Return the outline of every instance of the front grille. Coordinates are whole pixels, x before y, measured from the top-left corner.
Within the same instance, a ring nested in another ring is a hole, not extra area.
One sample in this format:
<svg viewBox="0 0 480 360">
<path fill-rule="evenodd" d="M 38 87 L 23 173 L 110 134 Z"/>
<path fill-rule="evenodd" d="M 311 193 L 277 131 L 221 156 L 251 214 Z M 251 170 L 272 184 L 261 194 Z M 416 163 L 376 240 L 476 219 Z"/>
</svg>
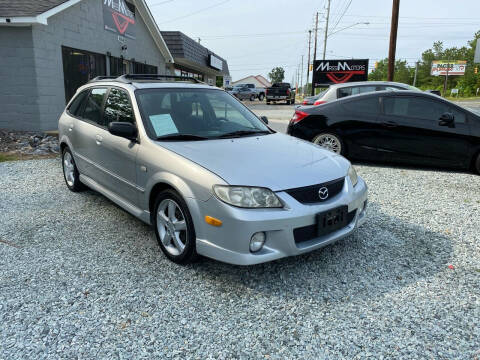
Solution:
<svg viewBox="0 0 480 360">
<path fill-rule="evenodd" d="M 341 178 L 328 182 L 320 184 L 305 187 L 290 189 L 286 190 L 287 193 L 301 203 L 317 203 L 329 200 L 340 193 L 343 188 L 344 184 L 345 178 Z M 321 199 L 319 196 L 319 190 L 325 186 L 328 190 L 328 197 L 325 199 Z"/>
<path fill-rule="evenodd" d="M 312 224 L 314 225 L 304 226 L 306 227 L 295 228 L 293 231 L 294 236 L 294 240 L 296 244 L 318 238 L 317 224 Z M 355 209 L 347 214 L 347 225 L 351 223 L 354 220 L 356 211 Z M 323 236 L 325 235 L 327 234 L 323 234 Z"/>
</svg>

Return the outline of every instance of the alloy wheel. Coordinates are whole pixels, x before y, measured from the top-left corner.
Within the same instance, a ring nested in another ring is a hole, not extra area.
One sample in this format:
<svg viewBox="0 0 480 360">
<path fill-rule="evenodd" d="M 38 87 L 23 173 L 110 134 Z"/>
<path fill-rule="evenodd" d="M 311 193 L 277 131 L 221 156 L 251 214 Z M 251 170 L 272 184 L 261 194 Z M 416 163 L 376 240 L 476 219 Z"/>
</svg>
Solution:
<svg viewBox="0 0 480 360">
<path fill-rule="evenodd" d="M 341 154 L 342 149 L 342 145 L 340 139 L 336 136 L 332 134 L 320 134 L 314 138 L 313 142 L 318 145 L 326 149 L 338 154 Z"/>
<path fill-rule="evenodd" d="M 63 169 L 65 178 L 67 183 L 70 187 L 74 187 L 75 177 L 75 168 L 71 154 L 68 151 L 64 153 L 63 162 Z"/>
<path fill-rule="evenodd" d="M 166 251 L 173 256 L 178 256 L 185 250 L 187 238 L 187 228 L 184 215 L 181 209 L 177 203 L 171 199 L 163 199 L 158 207 L 157 214 L 157 228 L 160 239 Z"/>
</svg>

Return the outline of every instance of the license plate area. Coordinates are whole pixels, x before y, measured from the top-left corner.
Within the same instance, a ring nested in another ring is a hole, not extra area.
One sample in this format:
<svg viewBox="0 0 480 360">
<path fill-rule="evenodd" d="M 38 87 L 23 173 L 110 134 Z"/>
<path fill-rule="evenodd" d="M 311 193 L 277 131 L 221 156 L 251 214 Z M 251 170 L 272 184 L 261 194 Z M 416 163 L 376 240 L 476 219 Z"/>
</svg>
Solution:
<svg viewBox="0 0 480 360">
<path fill-rule="evenodd" d="M 322 236 L 328 234 L 332 232 L 340 229 L 348 225 L 348 206 L 344 205 L 321 213 L 316 214 L 317 226 L 317 235 Z"/>
</svg>

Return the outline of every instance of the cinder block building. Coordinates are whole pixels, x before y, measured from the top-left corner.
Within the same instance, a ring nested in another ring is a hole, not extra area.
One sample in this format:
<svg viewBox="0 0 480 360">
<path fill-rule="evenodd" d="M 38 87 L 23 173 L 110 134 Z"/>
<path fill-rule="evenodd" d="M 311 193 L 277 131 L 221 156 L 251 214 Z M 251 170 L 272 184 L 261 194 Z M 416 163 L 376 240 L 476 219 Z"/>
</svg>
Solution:
<svg viewBox="0 0 480 360">
<path fill-rule="evenodd" d="M 96 76 L 119 75 L 130 73 L 155 74 L 175 74 L 174 60 L 148 7 L 144 0 L 17 0 L 0 2 L 0 128 L 37 131 L 56 129 L 59 116 L 77 88 Z M 202 62 L 208 73 L 222 73 L 220 69 L 207 65 L 209 50 Z"/>
</svg>

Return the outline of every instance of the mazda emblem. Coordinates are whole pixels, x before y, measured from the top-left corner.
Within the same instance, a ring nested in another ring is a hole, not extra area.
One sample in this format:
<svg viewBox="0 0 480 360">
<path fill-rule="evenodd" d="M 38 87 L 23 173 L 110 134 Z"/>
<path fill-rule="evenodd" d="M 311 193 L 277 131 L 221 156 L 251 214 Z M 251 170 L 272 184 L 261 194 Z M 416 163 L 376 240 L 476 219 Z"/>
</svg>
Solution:
<svg viewBox="0 0 480 360">
<path fill-rule="evenodd" d="M 321 187 L 318 192 L 318 195 L 321 200 L 323 200 L 327 199 L 329 195 L 328 190 L 328 188 L 326 187 Z"/>
</svg>

